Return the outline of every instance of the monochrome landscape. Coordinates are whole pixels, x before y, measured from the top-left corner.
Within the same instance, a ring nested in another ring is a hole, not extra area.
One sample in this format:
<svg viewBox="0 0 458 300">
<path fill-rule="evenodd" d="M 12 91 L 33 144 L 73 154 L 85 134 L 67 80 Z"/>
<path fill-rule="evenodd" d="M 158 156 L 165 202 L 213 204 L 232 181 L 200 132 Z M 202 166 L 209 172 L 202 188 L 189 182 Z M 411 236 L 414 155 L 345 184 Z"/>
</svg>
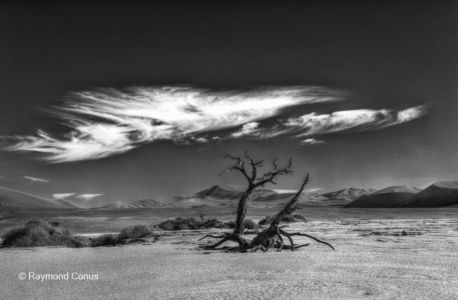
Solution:
<svg viewBox="0 0 458 300">
<path fill-rule="evenodd" d="M 0 299 L 458 299 L 458 150 L 457 29 L 457 3 L 450 1 L 328 1 L 244 3 L 174 2 L 47 3 L 41 4 L 23 2 L 1 4 L 0 98 Z"/>
</svg>

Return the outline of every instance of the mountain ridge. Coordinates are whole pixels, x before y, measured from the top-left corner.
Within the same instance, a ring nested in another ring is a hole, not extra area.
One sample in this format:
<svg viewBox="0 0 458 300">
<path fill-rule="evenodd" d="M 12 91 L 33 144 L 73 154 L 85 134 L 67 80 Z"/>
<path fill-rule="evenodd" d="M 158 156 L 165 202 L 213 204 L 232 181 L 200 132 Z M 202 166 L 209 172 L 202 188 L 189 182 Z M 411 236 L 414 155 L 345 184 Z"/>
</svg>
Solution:
<svg viewBox="0 0 458 300">
<path fill-rule="evenodd" d="M 37 209 L 69 209 L 70 207 L 59 202 L 48 199 L 28 193 L 5 187 L 0 186 L 0 207 L 18 210 Z"/>
<path fill-rule="evenodd" d="M 300 195 L 297 205 L 298 207 L 319 206 L 334 206 L 354 208 L 379 208 L 422 207 L 436 207 L 452 205 L 458 205 L 458 181 L 438 181 L 421 190 L 417 188 L 405 186 L 392 186 L 377 190 L 372 189 L 348 188 L 326 193 L 304 192 Z M 66 198 L 62 199 L 48 199 L 5 187 L 0 187 L 0 206 L 16 210 L 33 209 L 99 209 L 156 208 L 195 208 L 199 207 L 220 208 L 236 208 L 240 197 L 244 191 L 240 189 L 224 186 L 214 185 L 210 187 L 186 196 L 177 196 L 167 199 L 144 199 L 129 201 L 118 201 L 99 206 L 92 206 L 88 203 L 77 203 Z M 297 192 L 293 190 L 281 190 L 259 189 L 254 192 L 248 204 L 250 207 L 261 208 L 276 208 L 281 206 Z"/>
</svg>

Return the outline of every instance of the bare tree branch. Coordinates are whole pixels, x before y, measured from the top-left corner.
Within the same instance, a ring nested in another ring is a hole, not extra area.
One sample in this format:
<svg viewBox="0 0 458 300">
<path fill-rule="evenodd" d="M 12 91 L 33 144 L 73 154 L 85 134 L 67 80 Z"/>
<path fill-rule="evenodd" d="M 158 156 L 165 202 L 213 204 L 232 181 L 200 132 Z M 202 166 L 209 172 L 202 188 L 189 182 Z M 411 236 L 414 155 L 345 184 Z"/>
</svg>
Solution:
<svg viewBox="0 0 458 300">
<path fill-rule="evenodd" d="M 278 227 L 281 221 L 285 216 L 290 214 L 295 210 L 293 206 L 298 200 L 304 189 L 306 185 L 309 181 L 309 174 L 307 173 L 306 177 L 302 183 L 300 188 L 287 204 L 284 207 L 273 219 L 271 223 L 270 227 Z"/>
<path fill-rule="evenodd" d="M 247 180 L 250 186 L 251 185 L 253 184 L 252 180 L 248 174 L 246 169 L 245 168 L 245 161 L 242 160 L 242 158 L 233 156 L 229 154 L 226 154 L 225 157 L 235 161 L 236 162 L 235 165 L 229 167 L 225 170 L 222 172 L 224 173 L 231 170 L 236 170 L 240 172 Z"/>
<path fill-rule="evenodd" d="M 263 160 L 255 161 L 249 156 L 247 151 L 245 151 L 244 154 L 245 158 L 249 160 L 248 161 L 251 167 L 251 175 L 250 177 L 253 182 L 256 178 L 257 174 L 257 168 L 262 166 Z"/>
<path fill-rule="evenodd" d="M 292 173 L 291 167 L 292 165 L 292 159 L 290 158 L 288 163 L 286 167 L 279 169 L 278 168 L 278 163 L 277 165 L 278 158 L 275 158 L 272 163 L 273 165 L 273 170 L 270 171 L 265 173 L 258 178 L 255 182 L 255 186 L 263 186 L 267 183 L 277 184 L 274 180 L 278 177 L 278 176 Z"/>
</svg>

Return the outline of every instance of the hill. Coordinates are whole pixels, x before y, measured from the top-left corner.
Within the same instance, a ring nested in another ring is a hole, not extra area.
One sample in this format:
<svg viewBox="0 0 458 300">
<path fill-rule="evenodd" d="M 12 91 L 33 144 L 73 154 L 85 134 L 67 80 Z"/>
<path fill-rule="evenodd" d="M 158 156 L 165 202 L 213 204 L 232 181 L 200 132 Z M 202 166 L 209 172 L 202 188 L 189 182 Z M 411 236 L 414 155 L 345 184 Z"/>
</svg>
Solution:
<svg viewBox="0 0 458 300">
<path fill-rule="evenodd" d="M 85 199 L 83 196 L 86 194 L 75 194 L 77 193 L 60 198 L 57 198 L 55 201 L 60 203 L 65 206 L 74 207 L 82 209 L 98 208 L 112 204 L 115 204 L 110 201 L 111 200 L 104 197 L 96 197 L 88 199 Z"/>
<path fill-rule="evenodd" d="M 437 207 L 453 205 L 458 205 L 458 181 L 449 181 L 447 182 L 438 182 L 431 185 L 421 191 L 411 198 L 409 202 L 403 206 L 410 207 Z"/>
<path fill-rule="evenodd" d="M 353 201 L 346 205 L 345 207 L 360 208 L 384 208 L 401 207 L 408 203 L 412 198 L 418 191 L 418 189 L 405 186 L 391 186 L 393 187 L 388 187 L 369 194 L 363 195 L 357 198 Z"/>
<path fill-rule="evenodd" d="M 101 209 L 118 209 L 137 208 L 147 208 L 164 207 L 169 206 L 165 203 L 157 200 L 151 199 L 142 199 L 144 200 L 126 201 L 117 201 L 113 203 L 99 207 L 96 208 Z"/>
<path fill-rule="evenodd" d="M 173 207 L 183 208 L 202 207 L 222 207 L 220 208 L 229 207 L 236 207 L 239 199 L 244 192 L 233 188 L 216 185 L 206 189 L 198 192 L 188 196 L 181 196 L 175 197 L 169 205 Z"/>
<path fill-rule="evenodd" d="M 210 197 L 208 198 L 227 199 L 238 199 L 242 195 L 243 191 L 234 190 L 234 189 L 227 187 L 223 187 L 218 185 L 214 185 L 208 189 L 203 190 L 199 192 L 195 193 L 194 197 L 203 198 Z M 187 198 L 189 197 L 184 197 Z"/>
<path fill-rule="evenodd" d="M 458 205 L 458 181 L 441 181 L 433 184 L 422 190 L 415 188 L 403 186 L 396 186 L 383 189 L 370 194 L 359 197 L 344 207 L 371 207 L 373 208 L 378 207 L 382 208 L 403 207 L 438 207 L 454 205 Z"/>
<path fill-rule="evenodd" d="M 27 193 L 12 189 L 4 187 L 0 187 L 0 207 L 5 208 L 10 208 L 16 210 L 22 210 L 45 209 L 56 209 L 75 208 L 69 204 L 65 204 L 55 201 Z"/>
<path fill-rule="evenodd" d="M 320 202 L 327 206 L 344 206 L 348 204 L 359 197 L 375 192 L 377 190 L 371 189 L 349 188 L 343 189 L 337 191 L 321 194 L 322 198 Z"/>
</svg>

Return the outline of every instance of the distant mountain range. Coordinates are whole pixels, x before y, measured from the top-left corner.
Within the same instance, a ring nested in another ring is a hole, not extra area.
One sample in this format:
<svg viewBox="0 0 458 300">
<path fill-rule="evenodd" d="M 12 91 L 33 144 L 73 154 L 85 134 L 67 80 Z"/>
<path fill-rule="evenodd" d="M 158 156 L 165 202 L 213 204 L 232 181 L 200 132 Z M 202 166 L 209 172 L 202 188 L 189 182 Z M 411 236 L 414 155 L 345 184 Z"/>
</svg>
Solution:
<svg viewBox="0 0 458 300">
<path fill-rule="evenodd" d="M 453 205 L 458 205 L 458 182 L 437 182 L 422 190 L 404 186 L 398 186 L 388 187 L 380 190 L 351 188 L 321 194 L 314 192 L 303 192 L 297 204 L 300 207 L 315 206 L 334 206 L 354 208 L 375 208 L 382 207 L 386 208 L 403 207 L 437 207 Z M 235 208 L 243 191 L 223 186 L 216 185 L 188 196 L 177 196 L 170 199 L 147 199 L 131 201 L 120 201 L 97 207 L 91 206 L 89 202 L 83 202 L 67 197 L 63 199 L 48 199 L 0 186 L 0 208 L 9 208 L 13 210 L 42 209 L 108 209 L 149 208 L 196 208 L 200 207 L 217 208 Z M 277 208 L 283 206 L 285 202 L 293 196 L 296 191 L 260 189 L 255 192 L 249 202 L 249 207 L 262 208 Z"/>
<path fill-rule="evenodd" d="M 371 194 L 362 196 L 349 203 L 346 207 L 382 207 L 386 208 L 401 207 L 440 207 L 445 206 L 458 205 L 458 181 L 451 181 L 447 182 L 438 182 L 433 184 L 422 190 L 404 186 L 397 186 L 383 189 Z"/>
</svg>

